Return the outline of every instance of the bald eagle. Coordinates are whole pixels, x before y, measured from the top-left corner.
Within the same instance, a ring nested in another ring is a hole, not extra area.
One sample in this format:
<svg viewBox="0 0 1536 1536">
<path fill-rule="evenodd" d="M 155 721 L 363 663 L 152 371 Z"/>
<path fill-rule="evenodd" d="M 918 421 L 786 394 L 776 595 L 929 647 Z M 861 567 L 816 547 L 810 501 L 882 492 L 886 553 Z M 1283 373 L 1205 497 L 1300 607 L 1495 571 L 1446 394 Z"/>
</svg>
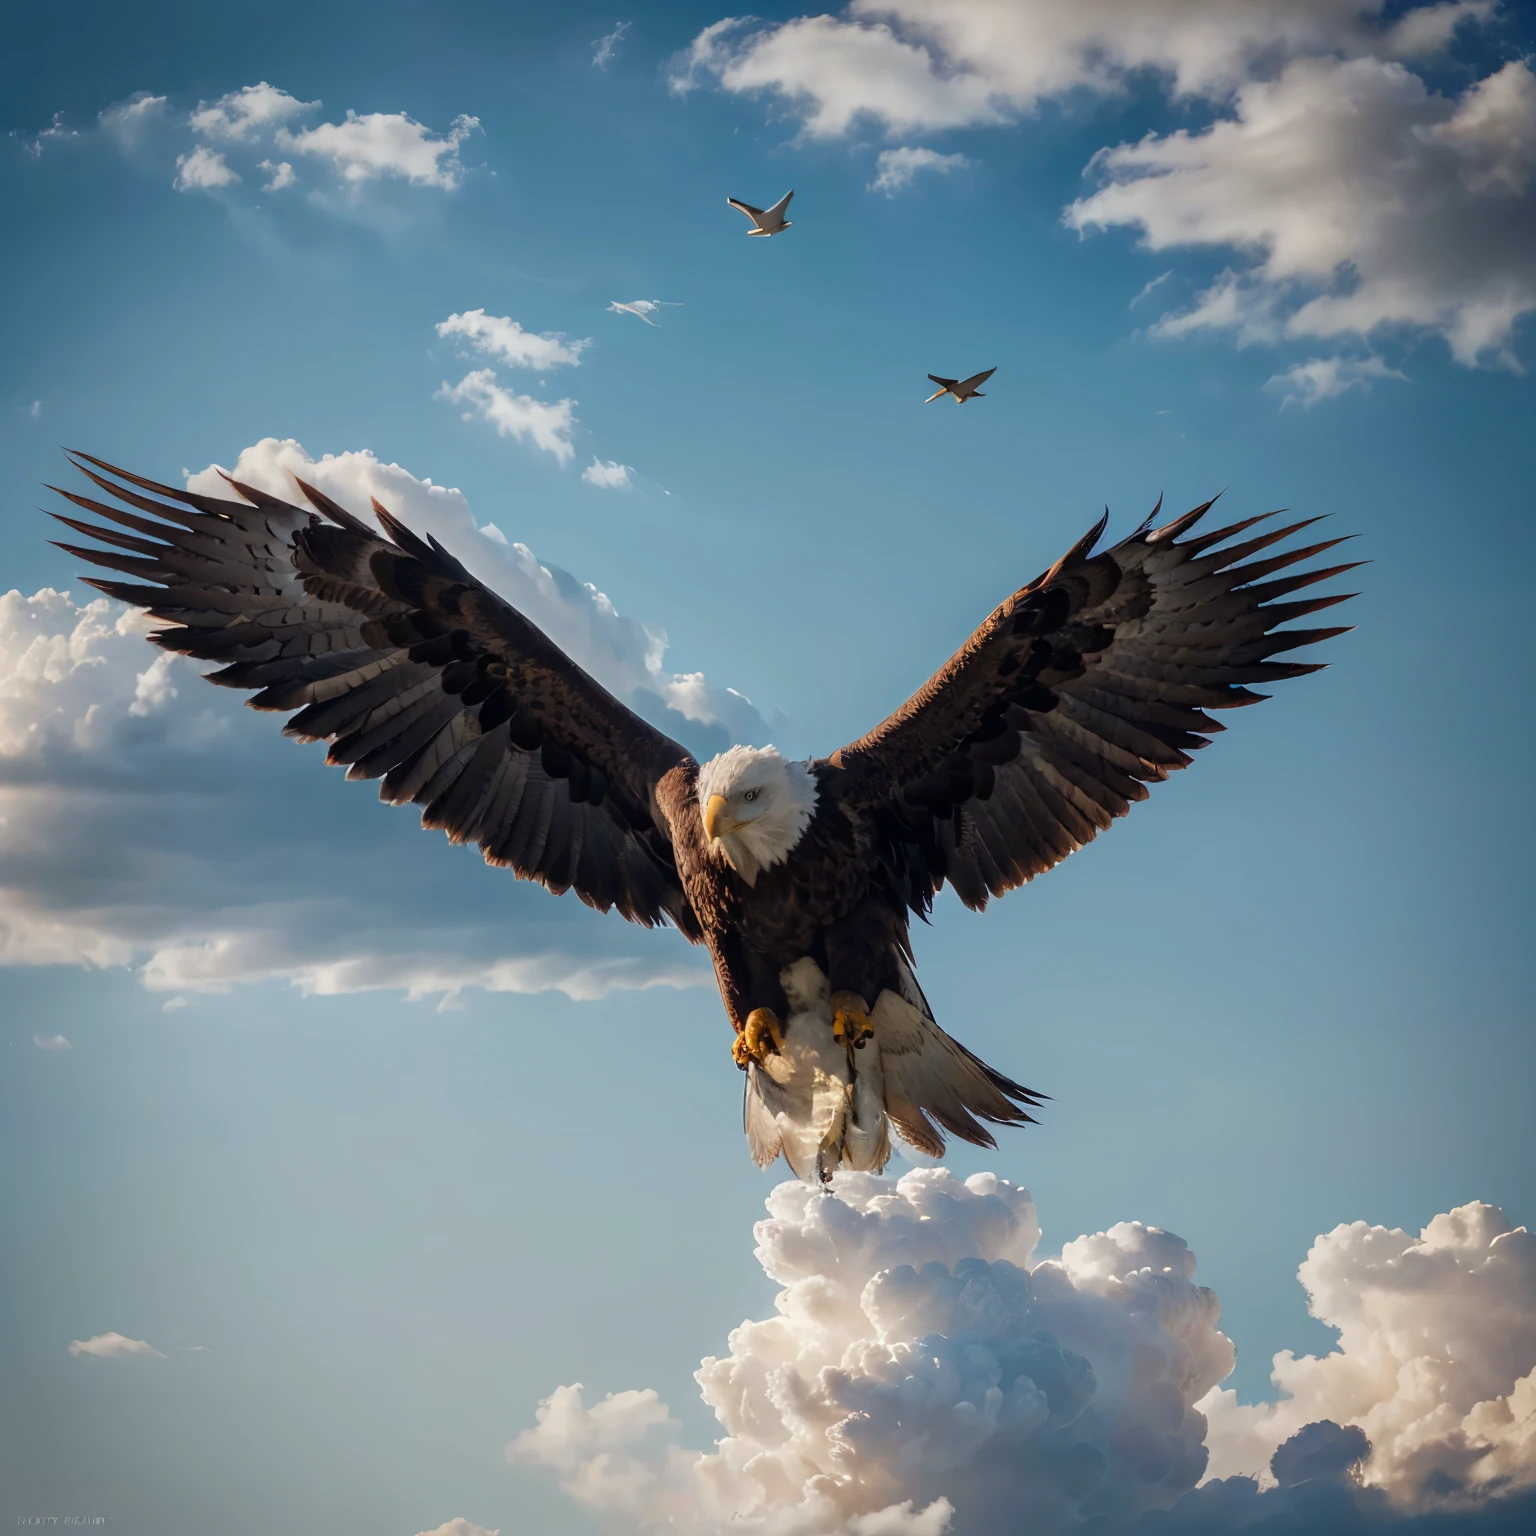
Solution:
<svg viewBox="0 0 1536 1536">
<path fill-rule="evenodd" d="M 304 743 L 323 739 L 350 779 L 380 779 L 382 800 L 422 806 L 422 825 L 480 847 L 487 862 L 645 926 L 669 924 L 709 951 L 746 1083 L 746 1129 L 753 1158 L 764 1167 L 782 1152 L 798 1176 L 827 1179 L 837 1167 L 881 1169 L 895 1133 L 924 1154 L 940 1154 L 946 1134 L 993 1146 L 986 1124 L 1024 1124 L 1042 1097 L 984 1063 L 941 1029 L 915 977 L 909 929 L 946 882 L 977 911 L 1085 845 L 1223 728 L 1206 712 L 1255 702 L 1259 686 L 1319 669 L 1320 664 L 1272 659 L 1344 632 L 1343 628 L 1276 628 L 1353 594 L 1281 600 L 1360 563 L 1289 570 L 1341 542 L 1338 538 L 1254 558 L 1316 519 L 1236 538 L 1265 517 L 1190 536 L 1211 502 L 1156 528 L 1157 510 L 1125 540 L 1095 555 L 1107 516 L 1042 575 L 1007 598 L 912 699 L 865 736 L 824 758 L 793 762 L 772 747 L 735 746 L 703 764 L 607 691 L 435 541 L 418 537 L 375 500 L 371 525 L 301 481 L 304 508 L 230 479 L 230 500 L 174 489 L 81 454 L 76 466 L 119 505 L 59 492 L 110 526 L 53 515 L 106 548 L 59 547 L 135 580 L 91 583 L 164 623 L 149 639 L 166 650 L 217 663 L 208 680 L 252 692 L 251 707 L 290 714 L 284 733 Z"/>
</svg>

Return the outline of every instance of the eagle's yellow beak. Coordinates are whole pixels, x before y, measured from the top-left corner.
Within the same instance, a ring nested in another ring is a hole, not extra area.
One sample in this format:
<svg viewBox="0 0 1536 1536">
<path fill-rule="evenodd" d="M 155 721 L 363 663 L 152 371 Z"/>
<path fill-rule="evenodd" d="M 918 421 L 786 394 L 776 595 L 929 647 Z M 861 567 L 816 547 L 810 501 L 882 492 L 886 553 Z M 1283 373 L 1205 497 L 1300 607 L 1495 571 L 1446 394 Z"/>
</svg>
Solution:
<svg viewBox="0 0 1536 1536">
<path fill-rule="evenodd" d="M 703 810 L 703 823 L 707 838 L 712 842 L 718 837 L 722 828 L 721 824 L 726 815 L 727 803 L 724 797 L 714 793 L 709 799 Z"/>
</svg>

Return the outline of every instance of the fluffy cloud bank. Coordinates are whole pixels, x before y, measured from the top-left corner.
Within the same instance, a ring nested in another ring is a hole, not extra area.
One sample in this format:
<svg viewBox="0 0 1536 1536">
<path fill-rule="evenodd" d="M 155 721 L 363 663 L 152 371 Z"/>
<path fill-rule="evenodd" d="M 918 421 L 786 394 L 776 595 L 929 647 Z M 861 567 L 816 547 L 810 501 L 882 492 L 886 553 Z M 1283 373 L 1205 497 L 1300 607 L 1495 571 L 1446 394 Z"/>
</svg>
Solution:
<svg viewBox="0 0 1536 1536">
<path fill-rule="evenodd" d="M 1358 1223 L 1320 1238 L 1300 1273 L 1319 1314 L 1342 1328 L 1338 1350 L 1320 1359 L 1277 1358 L 1280 1404 L 1243 1408 L 1217 1386 L 1235 1362 L 1214 1294 L 1194 1281 L 1195 1258 L 1176 1235 L 1132 1221 L 1068 1243 L 1056 1259 L 1037 1256 L 1040 1228 L 1029 1192 L 988 1173 L 961 1182 L 942 1167 L 889 1178 L 840 1175 L 833 1194 L 781 1184 L 754 1232 L 760 1263 L 782 1289 L 773 1317 L 740 1325 L 725 1357 L 706 1359 L 695 1376 L 724 1433 L 711 1453 L 681 1448 L 671 1414 L 653 1391 L 623 1391 L 591 1403 L 580 1384 L 557 1389 L 507 1449 L 510 1459 L 551 1468 L 565 1491 L 613 1529 L 779 1536 L 978 1536 L 1003 1530 L 1062 1531 L 1092 1520 L 1094 1530 L 1374 1529 L 1418 1508 L 1472 1503 L 1535 1485 L 1536 1240 L 1485 1205 L 1438 1216 L 1419 1239 Z"/>
<path fill-rule="evenodd" d="M 1208 247 L 1233 253 L 1231 269 L 1188 308 L 1153 329 L 1165 337 L 1220 330 L 1241 341 L 1364 338 L 1405 330 L 1441 336 L 1461 363 L 1512 363 L 1516 322 L 1536 308 L 1536 74 L 1516 59 L 1449 96 L 1432 89 L 1416 68 L 1455 43 L 1459 31 L 1494 20 L 1497 0 L 1447 0 L 1389 13 L 1381 0 L 1090 0 L 1064 7 L 1052 0 L 854 0 L 840 16 L 808 16 L 770 25 L 729 17 L 705 29 L 673 64 L 674 90 L 711 84 L 730 92 L 771 97 L 814 138 L 832 139 L 874 128 L 889 137 L 1016 124 L 1044 101 L 1083 91 L 1115 96 L 1149 76 L 1176 98 L 1205 104 L 1214 122 L 1104 148 L 1088 168 L 1102 185 L 1066 210 L 1067 223 L 1081 231 L 1126 226 L 1152 251 Z M 887 157 L 937 156 L 938 151 L 906 145 L 885 152 L 872 189 L 888 192 Z M 917 161 L 892 160 L 893 175 Z"/>
<path fill-rule="evenodd" d="M 645 932 L 487 868 L 469 850 L 452 848 L 323 769 L 319 753 L 281 740 L 274 720 L 241 710 L 238 694 L 207 687 L 187 662 L 154 652 L 141 637 L 152 624 L 102 599 L 90 603 L 49 590 L 0 597 L 0 964 L 135 965 L 150 988 L 185 995 L 266 979 L 288 980 L 315 994 L 398 987 L 413 995 L 455 994 L 466 987 L 598 997 L 616 988 L 708 984 L 708 972 L 675 934 Z M 365 516 L 370 495 L 446 544 L 619 696 L 706 756 L 737 739 L 766 739 L 761 717 L 740 695 L 665 668 L 665 634 L 620 614 L 607 597 L 475 519 L 464 496 L 361 452 L 311 459 L 298 444 L 268 439 L 241 453 L 233 472 L 277 494 L 292 495 L 291 469 Z M 192 478 L 196 487 L 228 492 L 210 469 Z"/>
<path fill-rule="evenodd" d="M 1267 1467 L 1276 1447 L 1313 1421 L 1325 1419 L 1360 1427 L 1373 1447 L 1363 1471 L 1365 1481 L 1407 1501 L 1536 1482 L 1536 1235 L 1512 1225 L 1497 1207 L 1475 1202 L 1434 1218 L 1418 1236 L 1361 1222 L 1340 1226 L 1318 1239 L 1299 1271 L 1312 1314 L 1340 1331 L 1336 1349 L 1326 1356 L 1297 1358 L 1288 1351 L 1275 1357 L 1273 1379 L 1282 1396 L 1276 1404 L 1239 1406 L 1233 1393 L 1219 1390 L 1200 1405 L 1209 1416 L 1213 1474 L 1255 1474 Z"/>
</svg>

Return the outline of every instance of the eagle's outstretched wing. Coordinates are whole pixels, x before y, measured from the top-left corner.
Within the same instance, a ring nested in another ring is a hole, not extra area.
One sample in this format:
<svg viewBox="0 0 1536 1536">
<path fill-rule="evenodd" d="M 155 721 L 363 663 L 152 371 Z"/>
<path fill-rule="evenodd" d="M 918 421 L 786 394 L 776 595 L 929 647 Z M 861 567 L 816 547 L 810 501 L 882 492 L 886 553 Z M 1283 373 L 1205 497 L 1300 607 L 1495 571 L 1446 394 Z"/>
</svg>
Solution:
<svg viewBox="0 0 1536 1536">
<path fill-rule="evenodd" d="M 574 888 L 584 902 L 649 926 L 670 918 L 690 939 L 700 938 L 697 921 L 681 887 L 665 827 L 652 815 L 652 786 L 689 753 L 615 699 L 528 620 L 479 582 L 433 538 L 423 541 L 375 502 L 381 534 L 302 481 L 313 512 L 231 480 L 242 502 L 176 490 L 79 454 L 123 485 L 76 463 L 90 481 L 138 513 L 60 490 L 61 495 L 116 527 L 55 517 L 110 548 L 59 547 L 137 581 L 91 580 L 105 594 L 145 609 L 168 626 L 149 637 L 164 649 L 222 664 L 209 681 L 254 691 L 253 708 L 294 713 L 284 733 L 301 741 L 328 740 L 328 762 L 347 765 L 349 779 L 382 778 L 381 799 L 423 806 L 423 825 L 480 845 L 486 859 L 559 892 Z"/>
<path fill-rule="evenodd" d="M 1318 520 L 1312 518 L 1235 543 L 1226 542 L 1266 518 L 1260 517 L 1179 541 L 1208 512 L 1210 502 L 1155 530 L 1147 523 L 1118 545 L 1093 556 L 1103 520 L 1053 567 L 999 606 L 941 671 L 876 729 L 829 759 L 843 770 L 839 797 L 874 814 L 883 858 L 904 899 L 922 913 L 946 879 L 973 909 L 1049 869 L 1109 825 L 1223 727 L 1204 712 L 1261 700 L 1248 687 L 1319 670 L 1320 665 L 1270 659 L 1344 632 L 1344 628 L 1281 630 L 1277 626 L 1345 600 L 1350 593 L 1286 602 L 1277 599 L 1352 568 L 1360 561 L 1265 579 L 1343 541 L 1333 539 L 1257 559 L 1248 558 Z"/>
</svg>

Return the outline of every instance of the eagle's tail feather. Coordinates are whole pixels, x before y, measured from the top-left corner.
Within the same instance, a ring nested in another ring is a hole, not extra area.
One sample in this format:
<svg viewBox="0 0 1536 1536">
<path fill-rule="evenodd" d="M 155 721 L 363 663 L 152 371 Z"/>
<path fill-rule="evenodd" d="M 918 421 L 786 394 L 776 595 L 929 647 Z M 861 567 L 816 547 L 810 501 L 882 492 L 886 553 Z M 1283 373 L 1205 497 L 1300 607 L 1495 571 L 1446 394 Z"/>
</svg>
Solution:
<svg viewBox="0 0 1536 1536">
<path fill-rule="evenodd" d="M 840 1168 L 878 1172 L 891 1157 L 891 1129 L 917 1151 L 937 1157 L 944 1151 L 946 1133 L 985 1147 L 995 1144 L 984 1122 L 1011 1124 L 1033 1122 L 1027 1111 L 1043 1099 L 988 1066 L 939 1028 L 907 963 L 899 960 L 901 993 L 882 991 L 872 1011 L 874 1033 L 862 1050 L 850 1051 L 834 1037 L 827 977 L 807 958 L 781 976 L 789 1003 L 782 1050 L 749 1067 L 743 1119 L 753 1160 L 765 1168 L 781 1153 L 797 1178 L 824 1183 Z"/>
</svg>

